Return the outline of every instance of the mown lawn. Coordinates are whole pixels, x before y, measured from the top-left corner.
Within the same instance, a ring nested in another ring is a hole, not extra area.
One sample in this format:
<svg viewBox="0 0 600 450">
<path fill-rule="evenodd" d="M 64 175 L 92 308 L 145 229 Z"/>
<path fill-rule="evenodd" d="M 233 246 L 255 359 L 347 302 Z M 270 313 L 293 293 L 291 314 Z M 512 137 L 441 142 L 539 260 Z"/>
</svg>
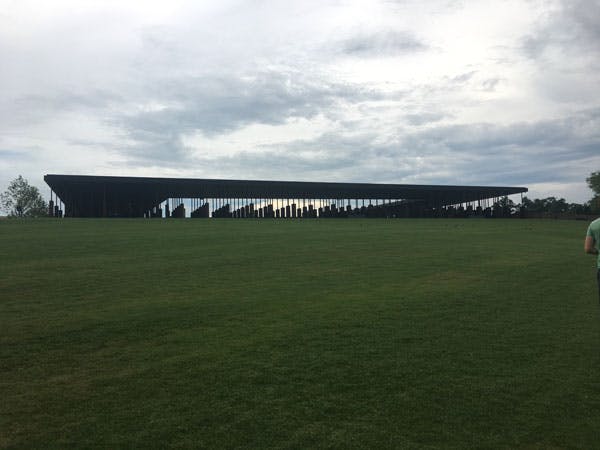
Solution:
<svg viewBox="0 0 600 450">
<path fill-rule="evenodd" d="M 0 221 L 0 447 L 7 448 L 157 448 L 162 447 L 253 448 L 600 448 L 600 315 L 593 258 L 582 253 L 586 223 L 573 221 L 471 220 L 68 220 Z"/>
</svg>

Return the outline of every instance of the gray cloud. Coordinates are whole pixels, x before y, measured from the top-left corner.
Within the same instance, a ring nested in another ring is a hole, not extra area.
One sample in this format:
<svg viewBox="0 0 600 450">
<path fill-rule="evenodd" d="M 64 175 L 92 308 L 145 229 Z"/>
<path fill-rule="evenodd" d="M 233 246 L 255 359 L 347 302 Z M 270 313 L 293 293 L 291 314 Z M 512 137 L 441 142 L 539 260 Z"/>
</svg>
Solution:
<svg viewBox="0 0 600 450">
<path fill-rule="evenodd" d="M 451 84 L 460 85 L 468 82 L 476 75 L 477 71 L 473 70 L 473 71 L 466 72 L 453 77 L 449 79 L 449 83 Z"/>
<path fill-rule="evenodd" d="M 406 121 L 411 125 L 418 126 L 435 122 L 442 120 L 448 116 L 447 114 L 428 112 L 423 113 L 408 114 L 404 116 Z"/>
<path fill-rule="evenodd" d="M 211 168 L 229 173 L 229 177 L 242 177 L 249 174 L 256 178 L 283 179 L 312 181 L 372 181 L 376 180 L 391 182 L 408 175 L 413 168 L 408 164 L 396 164 L 396 158 L 389 144 L 378 142 L 380 137 L 372 133 L 349 134 L 341 132 L 327 132 L 314 139 L 308 140 L 298 140 L 278 145 L 270 145 L 254 150 L 243 151 L 236 155 L 216 159 L 212 158 L 200 159 L 201 163 Z M 381 164 L 386 161 L 394 164 Z"/>
<path fill-rule="evenodd" d="M 5 161 L 9 160 L 14 161 L 22 160 L 26 160 L 30 156 L 25 152 L 21 151 L 17 151 L 4 149 L 0 149 L 0 159 Z"/>
<path fill-rule="evenodd" d="M 584 178 L 592 168 L 591 163 L 598 160 L 600 149 L 600 109 L 584 111 L 564 119 L 529 123 L 521 122 L 508 125 L 496 125 L 487 123 L 455 125 L 439 125 L 428 129 L 402 133 L 383 141 L 376 133 L 351 134 L 349 130 L 323 134 L 314 140 L 300 140 L 277 146 L 247 151 L 220 159 L 207 159 L 202 162 L 242 176 L 241 167 L 247 172 L 264 177 L 273 172 L 291 179 L 314 180 L 348 180 L 370 182 L 438 183 L 453 184 L 500 185 L 526 185 L 540 183 L 572 183 Z"/>
<path fill-rule="evenodd" d="M 521 184 L 544 182 L 575 181 L 586 175 L 586 170 L 591 170 L 590 163 L 598 158 L 600 151 L 600 108 L 580 112 L 567 118 L 546 121 L 513 123 L 509 125 L 497 125 L 486 123 L 442 126 L 413 133 L 402 139 L 401 148 L 410 155 L 420 155 L 425 158 L 441 158 L 452 168 L 451 172 L 459 179 L 486 184 L 511 182 Z"/>
<path fill-rule="evenodd" d="M 12 98 L 6 98 L 0 101 L 0 116 L 3 120 L 0 124 L 0 129 L 13 129 L 20 126 L 30 126 L 37 123 L 47 121 L 49 117 L 71 112 L 90 113 L 94 114 L 100 111 L 106 110 L 114 106 L 121 105 L 124 101 L 123 97 L 113 92 L 91 88 L 93 89 L 78 92 L 71 90 L 62 89 L 42 94 L 28 94 Z"/>
<path fill-rule="evenodd" d="M 310 119 L 319 114 L 335 115 L 336 105 L 342 102 L 348 103 L 382 99 L 382 94 L 377 91 L 360 86 L 310 78 L 297 74 L 264 71 L 246 77 L 234 76 L 182 78 L 175 81 L 164 82 L 153 92 L 154 101 L 168 106 L 157 110 L 141 111 L 118 115 L 111 120 L 112 124 L 119 128 L 132 144 L 123 150 L 137 161 L 146 159 L 167 160 L 186 157 L 190 150 L 181 145 L 180 139 L 183 134 L 199 131 L 208 136 L 229 132 L 253 123 L 275 125 L 284 123 L 291 118 L 301 118 Z"/>
<path fill-rule="evenodd" d="M 600 50 L 600 3 L 596 0 L 562 0 L 557 9 L 548 14 L 545 20 L 541 22 L 535 32 L 523 38 L 522 47 L 526 55 L 533 58 L 538 58 L 543 56 L 546 50 L 556 48 L 567 54 L 574 52 L 579 55 L 591 52 L 597 54 Z"/>
<path fill-rule="evenodd" d="M 503 80 L 498 77 L 494 77 L 496 78 L 491 78 L 484 80 L 481 84 L 481 86 L 482 90 L 486 91 L 491 92 L 495 91 L 497 87 Z"/>
<path fill-rule="evenodd" d="M 407 32 L 387 31 L 375 33 L 355 36 L 339 43 L 338 47 L 341 52 L 348 55 L 364 57 L 388 56 L 392 56 L 423 51 L 429 48 L 426 44 Z"/>
</svg>

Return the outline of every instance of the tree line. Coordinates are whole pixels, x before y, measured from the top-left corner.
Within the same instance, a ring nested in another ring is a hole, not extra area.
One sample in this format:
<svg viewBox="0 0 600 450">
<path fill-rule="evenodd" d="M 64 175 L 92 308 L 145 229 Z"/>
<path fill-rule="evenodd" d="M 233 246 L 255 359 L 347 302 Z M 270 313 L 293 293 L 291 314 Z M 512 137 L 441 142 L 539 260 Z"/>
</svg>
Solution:
<svg viewBox="0 0 600 450">
<path fill-rule="evenodd" d="M 563 198 L 557 198 L 553 196 L 540 199 L 530 199 L 524 196 L 521 204 L 517 204 L 505 197 L 496 204 L 500 207 L 509 208 L 515 212 L 522 210 L 529 212 L 536 213 L 563 214 L 596 214 L 600 213 L 600 170 L 592 173 L 586 180 L 588 186 L 592 191 L 594 195 L 590 200 L 584 203 L 569 203 Z"/>
<path fill-rule="evenodd" d="M 524 196 L 521 204 L 515 203 L 507 197 L 502 198 L 494 204 L 494 208 L 501 208 L 513 214 L 523 211 L 534 213 L 565 214 L 600 214 L 600 170 L 593 173 L 585 180 L 594 195 L 589 201 L 582 204 L 566 202 L 564 198 L 549 197 L 541 199 L 530 199 Z M 48 215 L 48 205 L 36 187 L 31 185 L 20 175 L 11 182 L 5 192 L 0 195 L 0 208 L 6 212 L 9 217 L 42 217 Z"/>
</svg>

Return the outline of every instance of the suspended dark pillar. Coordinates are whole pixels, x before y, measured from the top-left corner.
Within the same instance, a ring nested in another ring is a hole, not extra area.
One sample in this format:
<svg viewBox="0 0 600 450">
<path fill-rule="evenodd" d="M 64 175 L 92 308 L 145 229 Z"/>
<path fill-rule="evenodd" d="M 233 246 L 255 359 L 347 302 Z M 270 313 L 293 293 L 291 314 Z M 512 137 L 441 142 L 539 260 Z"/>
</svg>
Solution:
<svg viewBox="0 0 600 450">
<path fill-rule="evenodd" d="M 48 216 L 53 217 L 54 215 L 54 202 L 51 196 L 51 199 L 48 204 Z"/>
</svg>

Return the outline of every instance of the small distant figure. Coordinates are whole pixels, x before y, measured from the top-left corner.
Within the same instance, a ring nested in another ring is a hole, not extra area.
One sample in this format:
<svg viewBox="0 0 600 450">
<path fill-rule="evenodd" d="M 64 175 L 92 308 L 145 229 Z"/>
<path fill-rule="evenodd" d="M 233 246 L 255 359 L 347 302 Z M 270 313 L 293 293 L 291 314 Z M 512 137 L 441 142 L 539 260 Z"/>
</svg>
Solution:
<svg viewBox="0 0 600 450">
<path fill-rule="evenodd" d="M 584 249 L 586 253 L 591 254 L 598 255 L 597 264 L 597 275 L 599 298 L 600 302 L 600 256 L 599 252 L 600 248 L 600 217 L 591 223 L 588 228 L 585 240 Z"/>
</svg>

